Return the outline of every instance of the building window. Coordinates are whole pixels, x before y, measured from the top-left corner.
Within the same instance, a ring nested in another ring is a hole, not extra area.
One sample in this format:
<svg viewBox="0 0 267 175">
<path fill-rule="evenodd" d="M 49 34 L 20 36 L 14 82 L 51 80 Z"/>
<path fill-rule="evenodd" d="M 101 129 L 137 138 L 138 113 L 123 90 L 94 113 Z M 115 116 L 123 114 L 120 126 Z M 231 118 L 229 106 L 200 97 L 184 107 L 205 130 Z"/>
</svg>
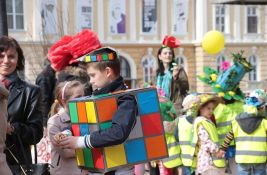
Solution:
<svg viewBox="0 0 267 175">
<path fill-rule="evenodd" d="M 227 60 L 226 59 L 224 55 L 222 54 L 220 54 L 216 59 L 216 68 L 217 72 L 221 72 L 222 68 L 223 67 L 221 67 L 223 62 Z"/>
<path fill-rule="evenodd" d="M 157 1 L 155 0 L 143 0 L 142 3 L 142 33 L 145 34 L 156 34 L 157 28 L 156 30 L 157 24 Z"/>
<path fill-rule="evenodd" d="M 215 11 L 215 26 L 216 30 L 223 32 L 225 32 L 225 15 L 226 7 L 224 6 L 218 5 L 214 8 L 216 8 Z"/>
<path fill-rule="evenodd" d="M 177 64 L 183 67 L 186 72 L 187 72 L 187 58 L 183 55 L 184 51 L 184 48 L 181 48 L 180 46 L 179 51 L 179 55 L 177 56 L 175 60 Z"/>
<path fill-rule="evenodd" d="M 254 68 L 253 70 L 249 72 L 249 81 L 257 81 L 257 78 L 258 74 L 257 76 L 258 62 L 257 57 L 255 55 L 251 55 L 249 58 L 250 65 L 251 64 Z"/>
<path fill-rule="evenodd" d="M 121 76 L 125 79 L 131 79 L 130 71 L 130 67 L 128 62 L 123 56 L 119 56 L 120 61 L 121 65 L 120 68 L 121 66 Z"/>
<path fill-rule="evenodd" d="M 155 74 L 157 73 L 155 73 L 157 66 L 156 59 L 152 54 L 152 48 L 149 48 L 148 50 L 148 54 L 143 57 L 141 61 L 141 62 L 143 69 L 143 78 L 144 82 L 151 83 L 155 80 Z"/>
<path fill-rule="evenodd" d="M 8 25 L 8 29 L 19 30 L 23 30 L 24 28 L 24 23 L 23 6 L 23 0 L 6 0 L 7 18 Z"/>
<path fill-rule="evenodd" d="M 248 7 L 247 10 L 247 33 L 258 33 L 258 17 L 257 12 L 258 8 L 253 6 L 254 7 Z"/>
<path fill-rule="evenodd" d="M 128 62 L 124 57 L 120 55 L 119 57 L 121 70 L 120 74 L 123 78 L 126 85 L 130 88 L 132 88 L 131 72 L 130 66 Z"/>
<path fill-rule="evenodd" d="M 77 3 L 77 23 L 78 31 L 80 31 L 84 29 L 92 29 L 92 14 L 93 16 L 92 7 L 92 0 L 78 0 Z"/>
</svg>

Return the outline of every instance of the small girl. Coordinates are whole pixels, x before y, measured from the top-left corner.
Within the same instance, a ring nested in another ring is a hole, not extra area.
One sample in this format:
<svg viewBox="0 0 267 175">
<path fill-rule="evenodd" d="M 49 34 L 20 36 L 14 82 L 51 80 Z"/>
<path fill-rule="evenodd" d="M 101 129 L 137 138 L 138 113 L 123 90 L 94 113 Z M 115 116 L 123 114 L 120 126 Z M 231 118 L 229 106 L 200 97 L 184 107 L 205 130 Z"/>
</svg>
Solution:
<svg viewBox="0 0 267 175">
<path fill-rule="evenodd" d="M 197 117 L 194 122 L 193 126 L 193 130 L 192 147 L 193 147 L 191 155 L 193 156 L 196 151 L 197 157 L 197 165 L 196 174 L 215 175 L 221 175 L 225 174 L 224 171 L 225 164 L 224 159 L 219 159 L 214 156 L 219 151 L 218 142 L 218 136 L 215 124 L 210 120 L 213 115 L 213 111 L 214 109 L 220 101 L 220 98 L 216 97 L 213 97 L 209 95 L 199 95 L 200 101 L 199 107 L 197 109 Z"/>
<path fill-rule="evenodd" d="M 48 136 L 52 143 L 51 148 L 51 163 L 52 165 L 50 171 L 52 175 L 59 175 L 63 174 L 68 175 L 81 175 L 81 170 L 77 166 L 75 153 L 75 149 L 63 149 L 59 147 L 57 143 L 55 143 L 54 136 L 63 131 L 70 128 L 70 119 L 68 105 L 68 100 L 79 97 L 84 96 L 84 86 L 81 82 L 77 81 L 69 81 L 67 82 L 63 82 L 58 84 L 55 90 L 55 101 L 51 109 L 51 116 L 48 121 Z"/>
</svg>

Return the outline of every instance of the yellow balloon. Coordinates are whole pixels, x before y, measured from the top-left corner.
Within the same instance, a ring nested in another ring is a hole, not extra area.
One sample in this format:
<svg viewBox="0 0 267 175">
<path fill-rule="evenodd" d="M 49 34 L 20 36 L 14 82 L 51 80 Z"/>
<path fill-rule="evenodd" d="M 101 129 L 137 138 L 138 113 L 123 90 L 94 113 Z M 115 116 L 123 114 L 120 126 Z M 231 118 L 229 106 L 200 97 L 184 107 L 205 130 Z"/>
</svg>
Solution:
<svg viewBox="0 0 267 175">
<path fill-rule="evenodd" d="M 215 54 L 221 51 L 224 47 L 224 36 L 221 32 L 214 30 L 207 32 L 204 36 L 202 40 L 202 47 L 204 50 L 206 52 L 210 54 Z"/>
</svg>

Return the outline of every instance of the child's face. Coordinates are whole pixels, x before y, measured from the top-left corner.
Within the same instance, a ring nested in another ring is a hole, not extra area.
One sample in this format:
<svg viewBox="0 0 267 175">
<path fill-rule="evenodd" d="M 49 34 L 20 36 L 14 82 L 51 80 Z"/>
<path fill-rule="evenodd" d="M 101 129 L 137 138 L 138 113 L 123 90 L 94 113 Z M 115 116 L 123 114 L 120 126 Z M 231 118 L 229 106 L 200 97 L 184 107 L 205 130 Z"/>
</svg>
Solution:
<svg viewBox="0 0 267 175">
<path fill-rule="evenodd" d="M 71 88 L 72 94 L 69 99 L 67 99 L 63 101 L 64 108 L 66 111 L 70 111 L 68 109 L 68 101 L 70 101 L 72 99 L 81 97 L 85 95 L 84 92 L 84 90 L 82 86 L 75 86 L 77 87 L 73 87 Z"/>
<path fill-rule="evenodd" d="M 205 117 L 208 118 L 212 118 L 210 117 L 214 114 L 213 113 L 215 107 L 214 103 L 209 103 L 207 104 L 203 107 L 200 109 L 200 115 Z"/>
<path fill-rule="evenodd" d="M 111 83 L 111 80 L 109 78 L 109 74 L 107 70 L 101 71 L 97 69 L 93 66 L 88 66 L 87 68 L 87 72 L 90 78 L 90 83 L 92 84 L 93 90 L 105 87 L 107 84 Z"/>
</svg>

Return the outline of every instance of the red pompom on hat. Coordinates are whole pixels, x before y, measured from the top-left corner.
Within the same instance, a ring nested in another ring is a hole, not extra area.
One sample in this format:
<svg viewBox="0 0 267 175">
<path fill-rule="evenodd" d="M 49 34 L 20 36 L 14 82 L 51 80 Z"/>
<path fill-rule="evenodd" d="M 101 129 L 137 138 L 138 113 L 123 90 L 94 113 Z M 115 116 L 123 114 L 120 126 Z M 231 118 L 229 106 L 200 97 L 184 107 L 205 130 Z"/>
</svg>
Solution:
<svg viewBox="0 0 267 175">
<path fill-rule="evenodd" d="M 48 59 L 50 60 L 52 68 L 57 71 L 59 71 L 63 69 L 67 66 L 79 61 L 76 59 L 92 51 L 101 47 L 101 44 L 96 34 L 92 31 L 88 29 L 85 29 L 76 35 L 72 37 L 73 36 L 65 36 L 52 46 L 49 51 Z"/>
<path fill-rule="evenodd" d="M 74 37 L 70 44 L 70 51 L 74 59 L 70 60 L 70 65 L 78 60 L 76 59 L 96 49 L 101 48 L 101 44 L 96 34 L 92 31 L 88 29 L 82 31 L 75 36 Z"/>
<path fill-rule="evenodd" d="M 165 37 L 162 43 L 163 47 L 167 47 L 174 48 L 180 47 L 181 43 L 179 40 L 178 40 L 173 36 L 168 36 L 170 37 L 166 36 Z"/>
<path fill-rule="evenodd" d="M 50 49 L 48 53 L 48 59 L 50 60 L 51 64 L 51 66 L 54 70 L 59 71 L 65 68 L 68 64 L 69 60 L 73 59 L 72 58 L 68 44 L 72 41 L 72 37 L 66 35 L 53 45 Z"/>
</svg>

